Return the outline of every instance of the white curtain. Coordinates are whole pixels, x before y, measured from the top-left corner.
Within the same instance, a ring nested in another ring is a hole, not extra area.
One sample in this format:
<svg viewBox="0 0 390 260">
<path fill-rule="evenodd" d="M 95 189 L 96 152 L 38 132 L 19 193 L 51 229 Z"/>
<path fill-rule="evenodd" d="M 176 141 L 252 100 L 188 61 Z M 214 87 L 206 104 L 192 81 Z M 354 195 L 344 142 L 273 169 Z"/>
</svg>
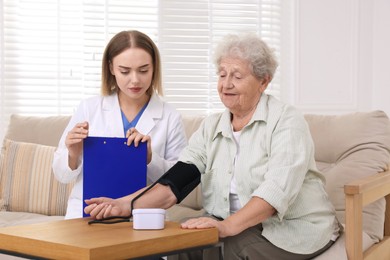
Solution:
<svg viewBox="0 0 390 260">
<path fill-rule="evenodd" d="M 122 30 L 137 29 L 149 35 L 159 47 L 162 59 L 165 100 L 171 103 L 184 114 L 208 114 L 223 109 L 216 91 L 216 76 L 212 61 L 213 48 L 223 35 L 231 32 L 248 31 L 257 32 L 276 52 L 280 57 L 281 35 L 281 0 L 194 0 L 190 1 L 170 0 L 83 0 L 1 0 L 0 5 L 1 18 L 0 37 L 0 136 L 3 136 L 10 114 L 38 115 L 42 116 L 71 114 L 81 99 L 100 93 L 101 58 L 106 44 L 113 35 Z M 280 67 L 268 91 L 278 97 L 280 93 L 280 71 L 284 68 Z"/>
</svg>

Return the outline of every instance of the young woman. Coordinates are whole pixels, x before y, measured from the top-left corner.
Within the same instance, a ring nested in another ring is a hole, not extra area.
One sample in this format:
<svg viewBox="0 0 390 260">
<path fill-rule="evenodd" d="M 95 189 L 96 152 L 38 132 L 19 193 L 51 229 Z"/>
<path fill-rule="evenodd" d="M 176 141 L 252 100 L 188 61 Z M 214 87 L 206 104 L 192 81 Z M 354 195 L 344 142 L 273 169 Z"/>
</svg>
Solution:
<svg viewBox="0 0 390 260">
<path fill-rule="evenodd" d="M 138 31 L 122 31 L 113 37 L 106 47 L 102 63 L 102 78 L 101 95 L 83 100 L 72 117 L 60 140 L 57 150 L 54 155 L 53 170 L 56 177 L 62 183 L 76 182 L 68 201 L 68 206 L 65 219 L 82 217 L 83 207 L 82 195 L 83 183 L 83 140 L 88 136 L 121 137 L 127 137 L 129 146 L 133 141 L 135 146 L 140 142 L 147 142 L 148 151 L 147 160 L 147 175 L 149 183 L 155 181 L 177 161 L 180 152 L 186 145 L 185 133 L 180 114 L 172 107 L 161 100 L 162 91 L 160 58 L 158 48 L 148 36 Z"/>
</svg>

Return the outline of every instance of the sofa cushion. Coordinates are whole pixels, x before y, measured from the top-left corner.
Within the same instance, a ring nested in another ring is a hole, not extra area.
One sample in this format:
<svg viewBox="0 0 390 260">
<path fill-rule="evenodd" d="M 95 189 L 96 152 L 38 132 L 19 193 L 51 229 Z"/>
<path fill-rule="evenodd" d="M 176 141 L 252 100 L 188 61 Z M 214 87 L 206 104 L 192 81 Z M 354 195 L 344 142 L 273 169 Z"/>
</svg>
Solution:
<svg viewBox="0 0 390 260">
<path fill-rule="evenodd" d="M 348 260 L 348 259 L 345 247 L 345 233 L 342 233 L 342 234 L 330 248 L 320 255 L 312 259 L 315 260 L 327 260 L 331 259 L 340 260 Z M 374 241 L 370 238 L 371 237 L 364 232 L 363 231 L 362 238 L 362 248 L 364 252 L 366 250 L 374 244 Z"/>
<path fill-rule="evenodd" d="M 18 212 L 0 211 L 0 227 L 12 226 L 23 225 L 33 224 L 38 223 L 56 221 L 65 219 L 64 218 L 64 216 L 49 216 L 40 214 L 24 212 Z M 0 257 L 0 260 L 2 260 L 2 257 Z"/>
<path fill-rule="evenodd" d="M 0 210 L 19 212 L 26 212 L 35 213 L 52 216 L 53 215 L 61 216 L 65 215 L 67 204 L 67 200 L 71 190 L 73 183 L 67 185 L 59 183 L 55 178 L 52 172 L 52 163 L 55 147 L 29 143 L 17 142 L 11 140 L 5 139 L 3 146 L 4 147 L 0 171 Z"/>
<path fill-rule="evenodd" d="M 179 204 L 182 206 L 187 207 L 193 210 L 197 211 L 202 210 L 203 207 L 202 198 L 201 186 L 199 185 Z M 203 116 L 197 116 L 183 115 L 182 117 L 187 139 L 191 139 L 190 138 L 194 132 L 198 129 L 200 125 L 203 121 L 205 117 Z M 172 213 L 172 215 L 177 216 L 182 215 L 178 213 Z M 182 217 L 186 218 L 188 214 L 181 214 L 184 216 Z"/>
<path fill-rule="evenodd" d="M 186 205 L 178 204 L 179 205 L 175 205 L 167 210 L 166 220 L 171 221 L 182 222 L 190 218 L 194 218 L 204 216 L 207 212 L 203 209 L 194 209 L 187 206 Z"/>
<path fill-rule="evenodd" d="M 345 223 L 345 204 L 344 185 L 357 179 L 375 174 L 386 170 L 390 161 L 390 122 L 386 114 L 381 111 L 375 111 L 371 112 L 360 112 L 341 115 L 304 115 L 307 121 L 314 141 L 315 149 L 315 160 L 320 171 L 322 171 L 326 178 L 326 189 L 332 202 L 335 207 L 337 215 L 341 223 Z M 383 239 L 384 222 L 385 202 L 384 198 L 364 207 L 363 212 L 363 230 L 373 239 L 376 241 Z"/>
<path fill-rule="evenodd" d="M 45 117 L 14 115 L 11 115 L 9 124 L 8 129 L 5 135 L 4 139 L 8 139 L 20 142 L 35 143 L 45 145 L 58 147 L 57 146 L 61 136 L 71 117 L 69 116 L 53 116 Z"/>
<path fill-rule="evenodd" d="M 203 121 L 205 117 L 206 116 L 190 115 L 182 115 L 182 118 L 184 126 L 187 139 L 189 140 L 193 133 L 198 129 L 200 125 Z"/>
</svg>

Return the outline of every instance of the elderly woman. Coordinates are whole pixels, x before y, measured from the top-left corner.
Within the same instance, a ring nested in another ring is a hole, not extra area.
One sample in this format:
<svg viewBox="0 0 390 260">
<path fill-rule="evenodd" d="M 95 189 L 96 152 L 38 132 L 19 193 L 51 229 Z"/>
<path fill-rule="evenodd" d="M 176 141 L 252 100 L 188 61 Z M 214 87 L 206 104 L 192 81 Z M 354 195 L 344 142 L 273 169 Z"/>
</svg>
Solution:
<svg viewBox="0 0 390 260">
<path fill-rule="evenodd" d="M 320 254 L 332 245 L 339 233 L 339 227 L 333 207 L 329 200 L 324 188 L 324 178 L 316 169 L 313 144 L 308 127 L 303 116 L 294 108 L 281 102 L 264 92 L 273 77 L 277 64 L 272 51 L 260 38 L 253 34 L 229 35 L 222 40 L 215 53 L 218 73 L 218 90 L 222 103 L 228 108 L 222 113 L 212 115 L 205 119 L 200 128 L 191 138 L 188 146 L 180 155 L 179 162 L 162 177 L 157 184 L 134 203 L 134 207 L 158 207 L 167 208 L 179 202 L 200 182 L 202 187 L 204 207 L 208 215 L 200 218 L 190 219 L 181 224 L 183 228 L 202 228 L 217 227 L 221 239 L 224 243 L 224 259 L 308 259 Z M 103 198 L 96 198 L 89 201 L 85 211 L 98 219 L 114 215 L 130 215 L 129 203 L 138 193 L 116 200 L 110 200 Z"/>
</svg>

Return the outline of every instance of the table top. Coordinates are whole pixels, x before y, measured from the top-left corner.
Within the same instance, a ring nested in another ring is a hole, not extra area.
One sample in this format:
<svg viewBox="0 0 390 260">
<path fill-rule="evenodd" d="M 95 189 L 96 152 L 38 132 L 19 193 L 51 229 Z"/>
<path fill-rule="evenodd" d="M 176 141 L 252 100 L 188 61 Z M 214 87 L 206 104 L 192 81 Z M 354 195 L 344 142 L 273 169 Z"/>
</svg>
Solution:
<svg viewBox="0 0 390 260">
<path fill-rule="evenodd" d="M 29 255 L 38 257 L 56 259 L 122 259 L 139 257 L 156 254 L 159 254 L 218 243 L 218 231 L 216 228 L 206 229 L 182 229 L 179 223 L 166 221 L 164 230 L 133 230 L 131 222 L 127 222 L 114 224 L 98 224 L 88 225 L 89 218 L 81 218 L 79 219 L 63 220 L 50 222 L 26 225 L 5 227 L 0 228 L 0 250 L 4 250 L 16 253 Z"/>
</svg>

